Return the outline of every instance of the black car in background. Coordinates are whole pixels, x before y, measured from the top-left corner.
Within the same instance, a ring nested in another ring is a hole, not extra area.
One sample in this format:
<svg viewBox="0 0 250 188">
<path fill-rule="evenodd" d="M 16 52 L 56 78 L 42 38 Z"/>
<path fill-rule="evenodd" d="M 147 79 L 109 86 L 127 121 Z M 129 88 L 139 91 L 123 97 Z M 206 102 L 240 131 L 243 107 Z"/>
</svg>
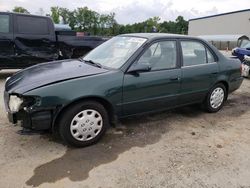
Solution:
<svg viewBox="0 0 250 188">
<path fill-rule="evenodd" d="M 65 31 L 55 30 L 54 24 L 50 17 L 31 15 L 15 13 L 4 12 L 0 12 L 0 69 L 13 68 L 22 68 L 27 67 L 34 64 L 61 59 L 77 58 L 84 55 L 91 50 L 102 43 L 108 39 L 100 37 L 90 36 L 77 36 L 75 31 Z"/>
</svg>

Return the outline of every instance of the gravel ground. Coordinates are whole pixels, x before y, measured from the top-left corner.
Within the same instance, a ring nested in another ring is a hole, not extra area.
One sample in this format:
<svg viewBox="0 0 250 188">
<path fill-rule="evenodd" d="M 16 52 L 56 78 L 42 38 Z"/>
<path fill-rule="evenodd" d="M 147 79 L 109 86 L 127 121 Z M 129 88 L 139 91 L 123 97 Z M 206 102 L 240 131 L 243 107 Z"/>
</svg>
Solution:
<svg viewBox="0 0 250 188">
<path fill-rule="evenodd" d="M 111 129 L 99 143 L 93 146 L 80 149 L 68 148 L 52 138 L 50 134 L 23 136 L 16 134 L 20 127 L 11 125 L 6 118 L 2 99 L 1 97 L 0 126 L 0 187 L 8 188 L 23 187 L 72 187 L 76 188 L 115 187 L 201 187 L 250 187 L 250 125 L 250 80 L 244 80 L 242 87 L 230 96 L 223 109 L 215 114 L 205 113 L 195 106 L 182 108 L 158 114 L 127 119 L 122 121 L 119 128 Z M 14 71 L 1 71 L 0 80 L 1 92 L 3 92 L 4 80 Z"/>
</svg>

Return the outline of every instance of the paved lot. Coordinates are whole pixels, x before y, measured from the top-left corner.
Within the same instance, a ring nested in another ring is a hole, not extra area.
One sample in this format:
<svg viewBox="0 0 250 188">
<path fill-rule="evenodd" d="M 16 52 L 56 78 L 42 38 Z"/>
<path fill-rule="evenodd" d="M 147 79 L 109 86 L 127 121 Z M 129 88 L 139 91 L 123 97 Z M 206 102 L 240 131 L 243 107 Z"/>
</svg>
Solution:
<svg viewBox="0 0 250 188">
<path fill-rule="evenodd" d="M 96 145 L 81 149 L 68 148 L 52 138 L 50 134 L 27 136 L 21 136 L 15 133 L 21 128 L 10 125 L 5 116 L 2 98 L 0 102 L 1 106 L 0 113 L 0 187 L 8 188 L 23 187 L 72 187 L 76 188 L 114 187 L 201 187 L 250 187 L 250 85 L 250 80 L 245 80 L 240 90 L 230 96 L 223 110 L 215 114 L 204 113 L 196 107 L 187 107 L 155 115 L 151 115 L 124 120 L 121 128 L 110 130 L 106 136 Z M 0 76 L 1 97 L 5 78 L 11 75 L 14 71 L 1 71 Z"/>
</svg>

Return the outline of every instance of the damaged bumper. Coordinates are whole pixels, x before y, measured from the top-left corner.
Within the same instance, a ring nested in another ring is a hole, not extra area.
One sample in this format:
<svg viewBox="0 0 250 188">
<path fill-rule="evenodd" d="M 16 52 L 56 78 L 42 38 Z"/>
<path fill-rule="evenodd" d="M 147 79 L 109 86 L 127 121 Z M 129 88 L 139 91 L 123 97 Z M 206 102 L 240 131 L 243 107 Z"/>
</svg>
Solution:
<svg viewBox="0 0 250 188">
<path fill-rule="evenodd" d="M 52 120 L 53 118 L 52 113 L 53 115 L 53 110 L 47 109 L 40 109 L 31 107 L 29 108 L 25 108 L 25 107 L 16 112 L 12 112 L 9 107 L 9 105 L 10 95 L 6 92 L 5 91 L 4 96 L 5 108 L 7 112 L 7 116 L 10 123 L 16 124 L 19 120 L 21 122 L 21 126 L 25 128 L 36 130 L 45 130 L 50 129 L 52 125 Z"/>
</svg>

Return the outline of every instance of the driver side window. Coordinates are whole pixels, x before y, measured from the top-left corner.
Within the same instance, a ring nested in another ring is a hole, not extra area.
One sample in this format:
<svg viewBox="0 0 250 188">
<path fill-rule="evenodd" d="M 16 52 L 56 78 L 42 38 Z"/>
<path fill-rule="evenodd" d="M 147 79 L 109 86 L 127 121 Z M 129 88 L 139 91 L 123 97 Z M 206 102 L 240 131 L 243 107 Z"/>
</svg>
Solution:
<svg viewBox="0 0 250 188">
<path fill-rule="evenodd" d="M 151 67 L 151 70 L 158 70 L 175 68 L 176 66 L 177 53 L 176 50 L 176 42 L 174 41 L 165 41 L 161 42 L 157 42 L 151 45 L 143 54 L 138 61 L 138 63 L 145 64 Z"/>
</svg>

